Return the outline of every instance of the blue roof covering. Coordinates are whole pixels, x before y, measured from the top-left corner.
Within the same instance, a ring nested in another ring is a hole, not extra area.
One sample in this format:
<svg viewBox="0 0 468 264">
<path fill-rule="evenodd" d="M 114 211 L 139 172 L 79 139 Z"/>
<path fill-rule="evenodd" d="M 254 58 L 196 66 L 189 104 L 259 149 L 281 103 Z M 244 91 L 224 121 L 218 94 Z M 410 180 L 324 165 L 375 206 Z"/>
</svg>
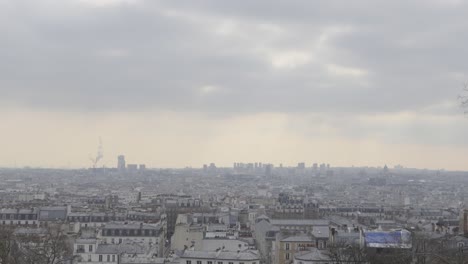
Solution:
<svg viewBox="0 0 468 264">
<path fill-rule="evenodd" d="M 383 231 L 379 232 L 380 231 L 372 232 L 365 232 L 364 234 L 366 246 L 370 247 L 383 248 L 411 248 L 411 233 L 405 230 L 400 230 L 398 231 L 391 231 L 387 232 Z"/>
</svg>

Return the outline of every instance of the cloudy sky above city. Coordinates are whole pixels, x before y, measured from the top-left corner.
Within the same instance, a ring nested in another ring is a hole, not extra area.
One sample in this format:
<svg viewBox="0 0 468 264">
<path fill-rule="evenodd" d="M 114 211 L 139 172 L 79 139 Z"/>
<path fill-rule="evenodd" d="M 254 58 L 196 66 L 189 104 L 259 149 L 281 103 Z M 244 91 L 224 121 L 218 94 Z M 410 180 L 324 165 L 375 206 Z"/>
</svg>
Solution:
<svg viewBox="0 0 468 264">
<path fill-rule="evenodd" d="M 104 158 L 101 165 L 116 166 L 117 155 L 125 153 L 128 163 L 145 163 L 150 167 L 197 167 L 210 162 L 229 167 L 234 162 L 270 162 L 276 164 L 294 165 L 298 162 L 324 162 L 337 166 L 381 166 L 385 164 L 424 168 L 468 169 L 468 117 L 464 116 L 457 97 L 468 79 L 468 5 L 465 1 L 445 0 L 405 1 L 282 1 L 260 0 L 256 1 L 56 0 L 0 0 L 0 166 L 83 167 L 90 166 L 89 156 L 95 155 L 100 136 L 103 142 Z"/>
</svg>

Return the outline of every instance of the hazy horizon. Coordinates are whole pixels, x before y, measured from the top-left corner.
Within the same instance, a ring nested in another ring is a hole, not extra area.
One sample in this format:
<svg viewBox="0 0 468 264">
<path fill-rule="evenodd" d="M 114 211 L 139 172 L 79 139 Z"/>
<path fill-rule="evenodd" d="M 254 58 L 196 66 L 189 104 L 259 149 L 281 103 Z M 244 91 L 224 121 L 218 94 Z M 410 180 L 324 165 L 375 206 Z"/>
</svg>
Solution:
<svg viewBox="0 0 468 264">
<path fill-rule="evenodd" d="M 232 166 L 233 162 L 266 162 L 293 166 L 299 162 L 314 163 L 329 163 L 333 166 L 392 166 L 401 164 L 406 167 L 468 171 L 468 120 L 457 98 L 468 78 L 467 52 L 468 28 L 467 3 L 463 1 L 292 1 L 196 1 L 106 0 L 35 1 L 0 1 L 0 136 L 0 167 L 53 167 L 76 168 L 91 167 L 90 157 L 96 155 L 100 137 L 103 143 L 104 157 L 97 166 L 116 167 L 118 154 L 126 155 L 127 163 L 145 164 L 149 167 L 199 167 L 212 161 L 220 166 Z"/>
</svg>

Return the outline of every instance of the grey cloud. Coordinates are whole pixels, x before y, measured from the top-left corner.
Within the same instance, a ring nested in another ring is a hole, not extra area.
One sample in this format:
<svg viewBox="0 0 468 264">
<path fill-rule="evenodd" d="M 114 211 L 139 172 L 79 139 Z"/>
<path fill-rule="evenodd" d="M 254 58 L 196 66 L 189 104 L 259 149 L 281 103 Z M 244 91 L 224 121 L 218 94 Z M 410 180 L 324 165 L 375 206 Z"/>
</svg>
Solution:
<svg viewBox="0 0 468 264">
<path fill-rule="evenodd" d="M 79 4 L 68 4 L 61 1 L 14 1 L 1 9 L 2 24 L 0 28 L 0 101 L 57 110 L 102 111 L 154 109 L 229 113 L 248 112 L 377 112 L 414 110 L 448 100 L 456 100 L 460 82 L 449 76 L 454 72 L 466 73 L 468 69 L 464 61 L 468 48 L 465 44 L 468 39 L 466 6 L 446 6 L 428 1 L 418 3 L 406 1 L 321 1 L 214 1 L 141 1 L 131 4 L 94 8 Z M 297 67 L 276 68 L 271 65 L 271 54 L 296 50 L 311 53 L 310 59 Z M 327 64 L 366 70 L 367 74 L 360 77 L 336 76 L 327 72 Z M 321 48 L 315 47 L 328 28 L 350 28 L 349 32 L 338 33 L 330 37 Z M 237 31 L 220 35 L 215 32 L 218 25 L 226 21 L 233 21 Z M 256 28 L 262 25 L 277 26 L 281 32 L 263 32 Z M 199 91 L 207 84 L 221 88 L 204 95 Z"/>
</svg>

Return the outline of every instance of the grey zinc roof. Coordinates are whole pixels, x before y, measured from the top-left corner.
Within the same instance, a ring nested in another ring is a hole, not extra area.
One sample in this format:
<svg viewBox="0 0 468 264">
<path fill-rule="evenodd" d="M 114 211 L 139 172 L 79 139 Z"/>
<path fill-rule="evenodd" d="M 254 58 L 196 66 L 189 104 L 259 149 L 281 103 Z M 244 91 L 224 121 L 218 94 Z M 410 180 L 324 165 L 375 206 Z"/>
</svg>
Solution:
<svg viewBox="0 0 468 264">
<path fill-rule="evenodd" d="M 190 259 L 205 259 L 228 260 L 237 260 L 252 261 L 259 260 L 259 256 L 255 253 L 251 251 L 239 252 L 240 253 L 234 252 L 228 252 L 222 251 L 218 252 L 198 251 L 186 251 L 182 254 L 181 258 Z"/>
<path fill-rule="evenodd" d="M 315 242 L 311 237 L 307 236 L 291 236 L 281 240 L 281 242 Z"/>
<path fill-rule="evenodd" d="M 43 211 L 47 210 L 48 211 L 55 211 L 53 210 L 62 211 L 67 210 L 67 207 L 61 206 L 47 206 L 45 207 L 41 207 L 40 210 Z"/>
<path fill-rule="evenodd" d="M 35 209 L 21 209 L 19 210 L 19 214 L 32 214 L 37 213 L 37 209 L 33 208 Z"/>
<path fill-rule="evenodd" d="M 48 233 L 46 228 L 34 228 L 22 227 L 20 228 L 15 229 L 14 233 L 18 235 L 44 235 Z"/>
<path fill-rule="evenodd" d="M 126 224 L 124 223 L 112 222 L 105 225 L 105 229 L 142 229 L 159 230 L 160 227 L 158 226 L 146 224 L 141 225 L 140 223 L 136 223 L 132 222 Z"/>
<path fill-rule="evenodd" d="M 99 244 L 96 250 L 97 255 L 98 254 L 118 254 L 122 253 L 135 254 L 143 254 L 147 252 L 147 248 L 141 245 L 134 243 L 130 244 Z"/>
<path fill-rule="evenodd" d="M 295 254 L 295 258 L 296 260 L 307 261 L 330 261 L 330 259 L 325 252 L 322 252 L 322 251 L 315 248 L 310 249 L 312 250 L 306 252 L 302 252 Z"/>
<path fill-rule="evenodd" d="M 91 214 L 86 213 L 72 212 L 67 215 L 70 217 L 77 217 L 84 216 L 88 216 Z"/>
<path fill-rule="evenodd" d="M 330 221 L 326 220 L 317 220 L 299 219 L 271 219 L 270 222 L 272 225 L 276 225 L 305 226 L 328 226 Z"/>
<path fill-rule="evenodd" d="M 312 235 L 317 238 L 329 238 L 329 235 L 330 231 L 328 226 L 315 226 L 312 231 Z"/>
<path fill-rule="evenodd" d="M 18 212 L 17 209 L 4 208 L 3 210 L 2 208 L 0 212 L 6 214 L 16 214 Z"/>
<path fill-rule="evenodd" d="M 120 263 L 123 264 L 162 264 L 166 263 L 166 259 L 164 258 L 159 258 L 144 256 L 138 256 L 134 257 L 132 256 L 130 257 L 126 255 L 123 255 Z"/>
<path fill-rule="evenodd" d="M 80 239 L 76 239 L 75 243 L 78 244 L 92 244 L 96 243 L 96 239 L 90 239 L 82 238 L 78 238 Z"/>
</svg>

